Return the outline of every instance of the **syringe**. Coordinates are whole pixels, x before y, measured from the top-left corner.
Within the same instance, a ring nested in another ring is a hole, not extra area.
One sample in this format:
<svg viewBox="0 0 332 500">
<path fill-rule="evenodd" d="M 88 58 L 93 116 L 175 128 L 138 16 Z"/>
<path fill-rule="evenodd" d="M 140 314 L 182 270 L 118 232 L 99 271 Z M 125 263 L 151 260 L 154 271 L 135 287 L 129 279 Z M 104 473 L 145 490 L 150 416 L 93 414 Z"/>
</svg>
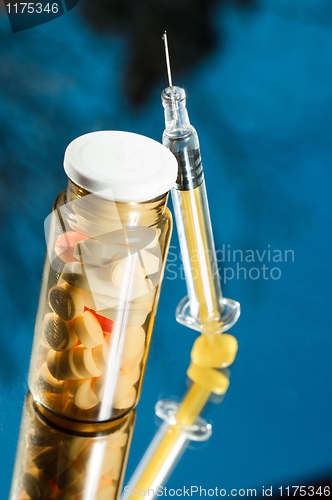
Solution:
<svg viewBox="0 0 332 500">
<path fill-rule="evenodd" d="M 170 86 L 162 92 L 162 100 L 165 111 L 166 128 L 163 135 L 163 143 L 176 156 L 178 163 L 178 175 L 175 188 L 171 190 L 177 227 L 188 292 L 188 296 L 180 302 L 177 311 L 177 321 L 202 333 L 195 342 L 191 354 L 192 361 L 187 373 L 193 384 L 172 416 L 173 420 L 164 419 L 167 423 L 163 425 L 137 468 L 122 499 L 134 500 L 134 492 L 144 490 L 149 499 L 153 498 L 156 494 L 158 486 L 163 485 L 185 445 L 193 428 L 197 427 L 198 417 L 212 393 L 222 396 L 227 390 L 229 383 L 227 375 L 215 369 L 225 368 L 233 362 L 237 351 L 237 341 L 232 335 L 220 334 L 230 328 L 237 320 L 240 314 L 240 304 L 230 299 L 223 298 L 218 277 L 217 263 L 201 160 L 197 133 L 190 123 L 186 107 L 186 97 L 184 89 L 172 85 L 167 43 L 166 32 L 163 37 L 165 42 L 167 66 Z M 202 432 L 203 437 L 209 434 L 206 426 L 206 432 Z"/>
<path fill-rule="evenodd" d="M 166 126 L 163 136 L 163 144 L 176 156 L 178 163 L 178 175 L 175 187 L 172 191 L 172 198 L 188 294 L 179 304 L 176 315 L 179 322 L 202 333 L 220 333 L 229 329 L 238 319 L 240 312 L 240 306 L 238 302 L 229 299 L 223 298 L 219 280 L 219 275 L 206 191 L 197 132 L 190 123 L 186 106 L 186 94 L 184 89 L 176 86 L 172 86 L 166 32 L 164 36 L 167 66 L 170 86 L 162 92 L 162 103 L 165 109 L 165 122 Z"/>
</svg>

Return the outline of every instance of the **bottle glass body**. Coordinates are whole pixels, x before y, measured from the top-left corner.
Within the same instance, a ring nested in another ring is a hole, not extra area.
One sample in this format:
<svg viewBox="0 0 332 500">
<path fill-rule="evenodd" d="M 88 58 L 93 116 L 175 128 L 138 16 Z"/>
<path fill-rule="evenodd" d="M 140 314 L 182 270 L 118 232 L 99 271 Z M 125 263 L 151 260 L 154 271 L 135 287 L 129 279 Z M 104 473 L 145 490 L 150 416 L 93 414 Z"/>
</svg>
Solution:
<svg viewBox="0 0 332 500">
<path fill-rule="evenodd" d="M 52 213 L 46 221 L 47 231 L 47 250 L 37 317 L 29 378 L 29 388 L 35 400 L 46 408 L 56 413 L 76 420 L 96 422 L 119 418 L 136 405 L 140 393 L 170 239 L 172 226 L 171 215 L 166 206 L 167 194 L 157 199 L 140 203 L 122 203 L 103 198 L 101 193 L 90 194 L 69 180 L 67 190 L 59 195 L 55 202 Z"/>
</svg>

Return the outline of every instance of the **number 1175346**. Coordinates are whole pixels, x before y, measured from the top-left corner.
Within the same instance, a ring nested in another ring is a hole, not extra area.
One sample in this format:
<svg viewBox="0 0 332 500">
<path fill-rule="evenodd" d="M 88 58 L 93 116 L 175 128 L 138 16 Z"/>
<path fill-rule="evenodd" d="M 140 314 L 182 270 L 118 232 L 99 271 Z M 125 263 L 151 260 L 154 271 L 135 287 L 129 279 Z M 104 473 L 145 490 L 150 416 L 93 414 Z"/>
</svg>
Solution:
<svg viewBox="0 0 332 500">
<path fill-rule="evenodd" d="M 331 495 L 331 491 L 330 486 L 289 486 L 285 487 L 279 487 L 280 496 L 286 496 L 290 497 L 295 495 L 312 497 L 315 496 L 328 497 Z"/>
<path fill-rule="evenodd" d="M 7 10 L 8 14 L 21 14 L 25 13 L 32 14 L 50 13 L 57 14 L 59 10 L 58 3 L 48 3 L 44 5 L 41 3 L 25 3 L 22 2 L 18 3 L 10 3 L 6 5 Z"/>
</svg>

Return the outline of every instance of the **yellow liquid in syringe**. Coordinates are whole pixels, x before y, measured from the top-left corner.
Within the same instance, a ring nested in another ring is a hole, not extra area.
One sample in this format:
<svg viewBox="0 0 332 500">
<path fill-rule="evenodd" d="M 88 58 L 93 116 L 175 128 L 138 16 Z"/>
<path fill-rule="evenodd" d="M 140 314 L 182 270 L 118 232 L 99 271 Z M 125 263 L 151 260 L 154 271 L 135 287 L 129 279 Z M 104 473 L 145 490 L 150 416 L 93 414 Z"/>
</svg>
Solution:
<svg viewBox="0 0 332 500">
<path fill-rule="evenodd" d="M 198 320 L 202 326 L 202 332 L 207 333 L 217 332 L 220 327 L 220 301 L 221 295 L 219 282 L 213 278 L 216 271 L 213 267 L 211 256 L 214 254 L 214 248 L 213 241 L 208 241 L 208 229 L 205 221 L 210 219 L 204 213 L 204 204 L 202 197 L 204 194 L 204 184 L 192 190 L 184 191 L 178 191 L 180 197 L 183 213 L 184 224 L 190 259 L 193 279 L 196 296 L 199 307 L 199 315 Z"/>
</svg>

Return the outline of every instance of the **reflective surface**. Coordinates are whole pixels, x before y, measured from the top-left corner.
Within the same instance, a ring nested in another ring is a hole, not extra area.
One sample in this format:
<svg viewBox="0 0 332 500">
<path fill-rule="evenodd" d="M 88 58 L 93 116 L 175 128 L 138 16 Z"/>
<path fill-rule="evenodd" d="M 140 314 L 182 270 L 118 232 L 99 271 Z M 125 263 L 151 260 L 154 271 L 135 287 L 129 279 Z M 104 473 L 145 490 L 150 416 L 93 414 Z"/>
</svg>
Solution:
<svg viewBox="0 0 332 500">
<path fill-rule="evenodd" d="M 119 487 L 121 489 L 132 433 L 135 416 L 134 412 L 119 420 L 115 423 L 82 425 L 63 421 L 49 413 L 34 403 L 32 397 L 28 393 L 23 414 L 10 500 L 78 500 L 112 500 L 116 498 Z"/>
</svg>

